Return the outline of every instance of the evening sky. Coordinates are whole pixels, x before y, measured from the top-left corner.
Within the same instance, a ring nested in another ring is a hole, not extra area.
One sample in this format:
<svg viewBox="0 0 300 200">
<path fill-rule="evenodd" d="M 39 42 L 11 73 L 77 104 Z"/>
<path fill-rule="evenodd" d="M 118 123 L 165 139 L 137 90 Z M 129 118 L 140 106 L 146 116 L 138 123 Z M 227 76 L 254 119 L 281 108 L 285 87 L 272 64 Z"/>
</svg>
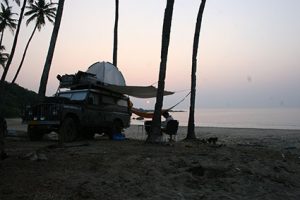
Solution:
<svg viewBox="0 0 300 200">
<path fill-rule="evenodd" d="M 300 94 L 299 90 L 300 82 L 300 0 L 281 1 L 277 0 L 207 0 L 203 17 L 198 56 L 197 85 L 197 107 L 300 107 Z M 53 95 L 58 87 L 57 74 L 70 74 L 75 73 L 79 70 L 85 71 L 92 63 L 99 61 L 107 61 L 112 62 L 112 56 L 115 1 L 111 0 L 66 0 L 59 35 L 49 78 L 47 92 L 48 96 Z M 164 11 L 166 0 L 120 0 L 119 31 L 118 68 L 124 75 L 127 85 L 150 85 L 157 82 L 160 62 L 161 35 Z M 200 0 L 175 0 L 165 89 L 175 91 L 176 94 L 165 98 L 164 107 L 172 106 L 186 95 L 190 87 L 192 46 L 196 19 Z M 45 28 L 36 34 L 29 49 L 23 68 L 16 82 L 20 85 L 37 92 L 53 26 L 48 24 Z M 15 58 L 9 71 L 7 80 L 11 81 L 21 57 L 22 52 L 33 28 L 33 24 L 26 27 L 23 22 Z M 153 108 L 156 99 L 132 99 L 136 107 Z M 7 30 L 4 34 L 4 44 L 9 51 L 12 41 L 12 34 Z M 185 99 L 177 108 L 188 108 L 189 99 Z M 19 13 L 19 9 L 14 5 L 14 10 Z"/>
</svg>

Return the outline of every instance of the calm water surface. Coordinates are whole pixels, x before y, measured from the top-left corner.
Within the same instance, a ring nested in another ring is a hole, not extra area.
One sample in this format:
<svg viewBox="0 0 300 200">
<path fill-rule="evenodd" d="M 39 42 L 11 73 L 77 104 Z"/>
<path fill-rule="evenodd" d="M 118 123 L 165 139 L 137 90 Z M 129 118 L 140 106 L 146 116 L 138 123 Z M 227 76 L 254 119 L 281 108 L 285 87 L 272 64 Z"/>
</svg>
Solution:
<svg viewBox="0 0 300 200">
<path fill-rule="evenodd" d="M 195 126 L 223 127 L 250 128 L 258 128 L 281 129 L 300 129 L 300 108 L 278 108 L 256 109 L 250 108 L 252 109 L 197 109 L 195 112 Z M 171 114 L 175 119 L 179 120 L 180 126 L 186 126 L 188 123 L 188 111 L 184 112 L 172 112 Z M 145 121 L 132 120 L 131 124 L 143 124 Z"/>
</svg>

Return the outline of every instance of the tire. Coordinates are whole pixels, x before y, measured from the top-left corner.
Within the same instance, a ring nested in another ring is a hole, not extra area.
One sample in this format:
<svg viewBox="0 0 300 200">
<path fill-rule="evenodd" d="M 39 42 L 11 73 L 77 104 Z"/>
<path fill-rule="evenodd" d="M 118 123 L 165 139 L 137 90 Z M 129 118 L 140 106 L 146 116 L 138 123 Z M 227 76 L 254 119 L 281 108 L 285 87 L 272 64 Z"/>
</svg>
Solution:
<svg viewBox="0 0 300 200">
<path fill-rule="evenodd" d="M 0 122 L 1 126 L 0 128 L 2 128 L 3 136 L 6 137 L 7 137 L 8 133 L 7 127 L 7 123 L 5 119 L 4 118 L 0 120 L 2 121 Z"/>
<path fill-rule="evenodd" d="M 76 124 L 73 118 L 69 117 L 68 117 L 64 119 L 59 130 L 59 136 L 60 140 L 63 140 L 60 142 L 71 142 L 76 140 L 78 136 L 78 129 Z"/>
<path fill-rule="evenodd" d="M 30 141 L 38 141 L 42 140 L 44 134 L 36 128 L 32 127 L 28 127 L 27 131 L 28 137 Z"/>
</svg>

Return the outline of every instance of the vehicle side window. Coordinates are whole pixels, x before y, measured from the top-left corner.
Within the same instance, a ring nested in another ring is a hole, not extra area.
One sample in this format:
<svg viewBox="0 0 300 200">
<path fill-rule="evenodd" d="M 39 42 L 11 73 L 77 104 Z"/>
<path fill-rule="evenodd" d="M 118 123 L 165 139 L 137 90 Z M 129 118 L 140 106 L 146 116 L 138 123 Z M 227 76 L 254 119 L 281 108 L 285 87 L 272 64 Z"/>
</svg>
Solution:
<svg viewBox="0 0 300 200">
<path fill-rule="evenodd" d="M 77 93 L 73 93 L 71 97 L 71 100 L 75 100 L 80 101 L 85 100 L 87 93 L 85 92 L 79 92 Z"/>
<path fill-rule="evenodd" d="M 91 93 L 88 98 L 88 103 L 92 105 L 100 105 L 101 101 L 100 103 L 100 99 L 101 97 L 97 94 Z"/>
<path fill-rule="evenodd" d="M 72 95 L 71 93 L 61 93 L 57 96 L 62 97 L 69 98 L 70 99 Z"/>
</svg>

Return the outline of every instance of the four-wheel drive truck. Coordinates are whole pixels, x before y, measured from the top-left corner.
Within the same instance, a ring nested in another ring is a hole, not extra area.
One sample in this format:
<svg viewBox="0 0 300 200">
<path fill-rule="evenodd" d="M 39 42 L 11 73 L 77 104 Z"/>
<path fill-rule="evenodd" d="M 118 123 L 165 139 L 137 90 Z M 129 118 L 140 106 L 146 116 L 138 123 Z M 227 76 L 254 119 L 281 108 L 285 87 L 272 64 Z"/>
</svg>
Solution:
<svg viewBox="0 0 300 200">
<path fill-rule="evenodd" d="M 57 92 L 54 97 L 47 97 L 39 104 L 27 106 L 25 109 L 23 118 L 24 122 L 28 124 L 28 135 L 30 140 L 34 141 L 41 140 L 44 134 L 47 134 L 53 131 L 58 133 L 60 138 L 65 142 L 70 142 L 80 138 L 85 138 L 89 139 L 93 138 L 95 133 L 105 133 L 111 138 L 114 133 L 121 133 L 122 130 L 130 126 L 131 109 L 130 106 L 131 103 L 128 96 L 101 88 L 84 88 Z"/>
</svg>

